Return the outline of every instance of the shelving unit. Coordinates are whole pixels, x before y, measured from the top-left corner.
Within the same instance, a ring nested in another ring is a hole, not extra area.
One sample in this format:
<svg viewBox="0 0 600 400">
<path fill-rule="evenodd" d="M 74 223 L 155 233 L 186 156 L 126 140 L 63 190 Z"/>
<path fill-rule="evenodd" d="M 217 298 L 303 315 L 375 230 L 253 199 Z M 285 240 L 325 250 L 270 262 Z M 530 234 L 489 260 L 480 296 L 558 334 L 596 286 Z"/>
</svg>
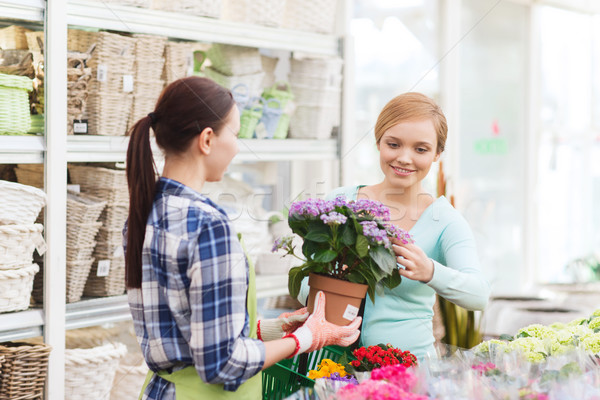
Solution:
<svg viewBox="0 0 600 400">
<path fill-rule="evenodd" d="M 81 27 L 160 35 L 178 39 L 229 44 L 330 56 L 347 56 L 348 43 L 343 34 L 326 35 L 273 28 L 117 5 L 101 1 L 81 0 L 0 0 L 0 19 L 6 23 L 45 24 L 46 114 L 45 136 L 0 136 L 0 164 L 44 163 L 47 198 L 45 232 L 48 249 L 45 258 L 45 268 L 53 273 L 44 274 L 44 307 L 20 312 L 0 314 L 0 341 L 17 340 L 43 335 L 45 342 L 52 346 L 45 396 L 46 400 L 64 400 L 64 330 L 130 320 L 126 296 L 87 299 L 71 304 L 65 304 L 66 254 L 66 204 L 67 162 L 124 162 L 129 138 L 106 136 L 67 136 L 65 126 L 66 104 L 66 78 L 65 74 L 67 33 L 67 27 Z M 233 163 L 260 162 L 276 162 L 307 163 L 307 170 L 322 161 L 340 161 L 342 134 L 352 128 L 347 121 L 350 95 L 342 101 L 342 123 L 337 138 L 325 140 L 261 140 L 243 139 L 239 141 L 239 152 Z M 287 294 L 287 275 L 266 275 L 257 277 L 257 297 L 262 298 Z M 350 0 L 337 0 L 343 5 L 339 26 L 347 26 Z M 348 90 L 348 72 L 352 68 L 344 68 L 344 90 Z M 155 145 L 155 154 L 161 155 Z"/>
</svg>

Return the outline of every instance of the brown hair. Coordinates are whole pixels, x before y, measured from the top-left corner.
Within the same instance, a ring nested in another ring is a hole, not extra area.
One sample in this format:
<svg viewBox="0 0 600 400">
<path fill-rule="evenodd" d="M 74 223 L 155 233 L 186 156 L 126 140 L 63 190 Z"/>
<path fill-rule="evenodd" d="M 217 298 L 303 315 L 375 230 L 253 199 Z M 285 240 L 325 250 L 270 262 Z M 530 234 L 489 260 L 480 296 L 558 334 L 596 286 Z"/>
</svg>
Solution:
<svg viewBox="0 0 600 400">
<path fill-rule="evenodd" d="M 385 132 L 392 127 L 402 122 L 412 120 L 431 119 L 434 125 L 437 135 L 437 155 L 444 151 L 447 134 L 447 122 L 442 110 L 432 99 L 420 93 L 413 92 L 409 92 L 398 96 L 388 102 L 379 114 L 375 127 L 375 136 L 377 144 Z"/>
<path fill-rule="evenodd" d="M 181 154 L 188 149 L 192 140 L 206 128 L 210 126 L 217 134 L 224 125 L 227 116 L 235 104 L 231 92 L 208 79 L 197 77 L 187 77 L 169 84 L 162 92 L 155 106 L 155 110 L 137 122 L 127 134 L 131 136 L 127 152 L 127 166 L 126 170 L 130 197 L 126 254 L 126 284 L 128 288 L 140 288 L 142 281 L 142 252 L 147 220 L 151 210 L 154 198 L 157 172 L 150 145 L 150 126 L 154 131 L 157 145 L 167 154 Z"/>
</svg>

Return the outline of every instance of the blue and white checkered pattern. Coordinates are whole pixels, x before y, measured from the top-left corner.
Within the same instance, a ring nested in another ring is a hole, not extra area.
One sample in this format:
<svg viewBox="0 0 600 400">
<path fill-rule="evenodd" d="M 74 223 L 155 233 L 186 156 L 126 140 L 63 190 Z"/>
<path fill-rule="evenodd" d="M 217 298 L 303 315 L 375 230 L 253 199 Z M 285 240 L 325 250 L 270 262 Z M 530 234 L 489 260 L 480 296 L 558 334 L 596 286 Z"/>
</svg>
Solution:
<svg viewBox="0 0 600 400">
<path fill-rule="evenodd" d="M 128 289 L 128 297 L 136 334 L 148 367 L 154 371 L 165 370 L 171 372 L 194 365 L 202 381 L 212 384 L 224 384 L 224 390 L 234 391 L 246 380 L 260 372 L 265 360 L 265 348 L 262 342 L 248 337 L 249 330 L 247 309 L 248 267 L 241 245 L 224 211 L 207 198 L 181 183 L 160 177 L 152 210 L 147 223 L 142 257 L 143 273 L 141 289 Z M 145 391 L 143 399 L 175 399 L 174 385 L 155 375 Z"/>
</svg>

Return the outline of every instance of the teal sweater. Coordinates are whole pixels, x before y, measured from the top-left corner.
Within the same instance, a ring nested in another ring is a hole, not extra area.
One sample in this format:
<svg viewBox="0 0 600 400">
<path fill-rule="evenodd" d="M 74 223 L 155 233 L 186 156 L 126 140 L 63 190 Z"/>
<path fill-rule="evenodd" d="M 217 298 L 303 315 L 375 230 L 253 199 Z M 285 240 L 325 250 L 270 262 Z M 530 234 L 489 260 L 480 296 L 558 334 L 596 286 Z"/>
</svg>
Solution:
<svg viewBox="0 0 600 400">
<path fill-rule="evenodd" d="M 403 350 L 410 350 L 420 361 L 427 353 L 435 357 L 432 321 L 436 292 L 441 296 L 462 307 L 472 310 L 482 310 L 486 307 L 490 293 L 490 287 L 480 268 L 474 237 L 468 223 L 443 196 L 436 199 L 422 214 L 410 232 L 416 243 L 434 262 L 434 274 L 432 280 L 426 284 L 403 277 L 401 284 L 392 290 L 385 289 L 384 297 L 376 295 L 375 304 L 367 297 L 361 335 L 361 344 L 365 346 L 388 343 Z M 329 200 L 344 194 L 348 200 L 356 200 L 359 186 L 337 188 L 327 196 Z M 305 304 L 309 289 L 305 278 L 298 299 Z"/>
</svg>

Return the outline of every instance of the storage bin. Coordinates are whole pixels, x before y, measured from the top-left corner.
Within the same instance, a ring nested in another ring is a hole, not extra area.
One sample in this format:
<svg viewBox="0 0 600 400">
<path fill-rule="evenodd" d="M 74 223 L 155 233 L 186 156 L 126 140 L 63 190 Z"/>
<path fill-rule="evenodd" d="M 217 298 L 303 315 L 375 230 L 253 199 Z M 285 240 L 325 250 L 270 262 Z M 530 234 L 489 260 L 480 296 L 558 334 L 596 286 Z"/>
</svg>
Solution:
<svg viewBox="0 0 600 400">
<path fill-rule="evenodd" d="M 29 308 L 30 300 L 33 284 L 34 275 L 40 270 L 38 264 L 32 264 L 28 266 L 16 269 L 4 270 L 0 270 L 0 312 L 8 312 L 25 310 Z"/>
<path fill-rule="evenodd" d="M 283 20 L 285 11 L 286 0 L 223 0 L 223 9 L 222 18 L 226 20 L 274 27 L 279 27 L 283 24 Z"/>
<path fill-rule="evenodd" d="M 299 105 L 296 109 L 294 114 L 291 118 L 290 123 L 290 137 L 294 138 L 309 139 L 330 139 L 336 116 L 337 109 L 335 107 L 317 106 L 309 106 Z"/>
<path fill-rule="evenodd" d="M 93 255 L 95 259 L 89 274 L 84 290 L 85 296 L 102 296 L 100 297 L 120 295 L 125 294 L 125 264 L 124 257 L 122 253 L 118 256 L 110 255 L 104 252 L 99 252 L 96 250 Z M 103 276 L 102 270 L 108 275 Z M 101 276 L 97 276 L 100 271 Z"/>
<path fill-rule="evenodd" d="M 84 224 L 97 222 L 106 205 L 106 202 L 92 196 L 82 194 L 68 193 L 67 196 L 67 217 L 68 223 L 73 223 Z"/>
<path fill-rule="evenodd" d="M 127 219 L 129 214 L 129 207 L 126 205 L 114 205 L 106 208 L 103 212 L 100 218 L 101 223 L 104 230 L 111 231 L 117 231 L 120 238 L 122 230 Z"/>
<path fill-rule="evenodd" d="M 301 58 L 292 58 L 290 61 L 290 68 L 291 76 L 300 75 L 311 76 L 315 78 L 323 77 L 328 79 L 325 83 L 328 85 L 334 85 L 339 82 L 329 80 L 341 76 L 343 63 L 343 59 L 336 57 L 303 57 Z"/>
<path fill-rule="evenodd" d="M 295 96 L 288 82 L 278 82 L 263 91 L 263 98 L 268 99 L 277 99 L 281 103 L 281 107 L 283 111 L 282 115 L 280 116 L 278 124 L 272 138 L 277 139 L 285 139 L 288 134 L 290 119 L 290 115 L 292 115 L 295 109 L 295 104 L 293 101 Z"/>
<path fill-rule="evenodd" d="M 178 79 L 192 75 L 193 69 L 193 53 L 195 44 L 191 42 L 167 42 L 165 49 L 165 64 L 162 77 L 166 85 Z"/>
<path fill-rule="evenodd" d="M 283 113 L 281 102 L 274 98 L 265 100 L 261 118 L 255 130 L 256 137 L 260 139 L 272 139 L 274 136 Z"/>
<path fill-rule="evenodd" d="M 92 68 L 86 67 L 85 60 L 90 56 L 87 54 L 69 52 L 67 63 L 67 134 L 74 134 L 74 128 L 73 124 L 75 119 L 81 119 L 85 111 L 89 92 L 88 86 L 92 76 Z"/>
<path fill-rule="evenodd" d="M 21 268 L 31 265 L 33 260 L 33 253 L 36 247 L 39 255 L 43 255 L 47 246 L 42 235 L 43 227 L 41 224 L 33 224 L 29 225 L 0 225 L 0 270 L 5 270 Z"/>
<path fill-rule="evenodd" d="M 241 83 L 249 87 L 249 93 L 251 97 L 259 96 L 262 91 L 262 82 L 265 74 L 261 72 L 245 75 L 237 75 L 229 76 L 221 73 L 211 67 L 208 67 L 204 70 L 207 78 L 211 79 L 220 85 L 230 90 Z"/>
<path fill-rule="evenodd" d="M 5 49 L 28 49 L 26 34 L 27 32 L 31 32 L 31 30 L 17 25 L 13 25 L 0 29 L 0 48 Z"/>
<path fill-rule="evenodd" d="M 94 260 L 91 256 L 92 248 L 87 259 L 83 258 L 79 260 L 75 260 L 67 256 L 66 269 L 66 292 L 65 299 L 67 303 L 70 303 L 80 301 L 82 296 L 85 285 Z M 43 283 L 44 279 L 44 267 L 42 263 L 40 263 L 40 271 L 35 275 L 32 293 L 32 297 L 37 303 L 42 304 L 43 300 L 44 287 Z M 70 252 L 68 248 L 66 252 Z"/>
<path fill-rule="evenodd" d="M 95 238 L 98 231 L 102 224 L 101 222 L 86 222 L 82 223 L 67 221 L 67 239 L 66 243 L 68 248 L 77 248 L 81 247 L 83 248 L 90 247 L 91 244 L 95 242 Z"/>
<path fill-rule="evenodd" d="M 32 79 L 35 77 L 35 71 L 33 63 L 33 54 L 27 50 L 0 50 L 0 73 L 12 75 L 25 76 Z"/>
<path fill-rule="evenodd" d="M 41 210 L 44 206 L 46 201 L 46 194 L 40 189 L 17 183 L 0 180 L 0 224 L 6 224 L 29 225 L 33 224 Z"/>
<path fill-rule="evenodd" d="M 29 105 L 29 94 L 33 89 L 33 85 L 32 81 L 29 77 L 4 74 L 0 73 L 0 135 L 5 134 L 12 134 L 16 135 L 25 134 L 29 131 L 31 123 Z"/>
<path fill-rule="evenodd" d="M 152 8 L 160 10 L 169 11 L 189 15 L 219 18 L 221 14 L 222 3 L 221 0 L 152 0 Z"/>
<path fill-rule="evenodd" d="M 335 28 L 335 19 L 337 8 L 337 0 L 287 0 L 284 19 L 283 28 L 326 34 L 332 34 Z"/>
<path fill-rule="evenodd" d="M 69 167 L 69 174 L 73 183 L 78 184 L 83 192 L 90 190 L 101 189 L 110 189 L 114 190 L 118 189 L 127 188 L 127 180 L 125 170 L 119 169 L 112 169 L 100 167 L 74 165 L 70 164 Z M 106 201 L 104 198 L 100 200 Z"/>
<path fill-rule="evenodd" d="M 117 368 L 119 364 L 120 358 L 126 354 L 126 347 L 120 343 L 109 343 L 94 347 L 88 348 L 73 348 L 71 347 L 79 345 L 68 339 L 67 344 L 68 348 L 65 351 L 65 400 L 109 400 L 112 385 Z"/>
<path fill-rule="evenodd" d="M 242 111 L 240 121 L 240 129 L 238 137 L 244 139 L 248 139 L 253 137 L 256 128 L 262 115 L 263 109 L 263 105 L 261 101 L 256 100 L 252 102 Z"/>
<path fill-rule="evenodd" d="M 0 375 L 0 399 L 43 399 L 44 385 L 47 377 L 48 359 L 52 347 L 42 343 L 23 342 L 9 342 L 0 344 L 0 356 L 4 357 L 4 361 L 2 364 L 2 372 Z"/>
<path fill-rule="evenodd" d="M 207 57 L 211 62 L 212 68 L 223 75 L 243 75 L 254 74 L 262 71 L 262 63 L 261 56 L 258 49 L 254 48 L 223 44 L 213 44 L 206 53 Z"/>
<path fill-rule="evenodd" d="M 316 87 L 293 84 L 292 87 L 292 91 L 294 94 L 296 103 L 299 105 L 307 105 L 337 107 L 341 100 L 341 91 L 339 88 L 331 87 L 324 87 L 314 88 Z"/>
</svg>

